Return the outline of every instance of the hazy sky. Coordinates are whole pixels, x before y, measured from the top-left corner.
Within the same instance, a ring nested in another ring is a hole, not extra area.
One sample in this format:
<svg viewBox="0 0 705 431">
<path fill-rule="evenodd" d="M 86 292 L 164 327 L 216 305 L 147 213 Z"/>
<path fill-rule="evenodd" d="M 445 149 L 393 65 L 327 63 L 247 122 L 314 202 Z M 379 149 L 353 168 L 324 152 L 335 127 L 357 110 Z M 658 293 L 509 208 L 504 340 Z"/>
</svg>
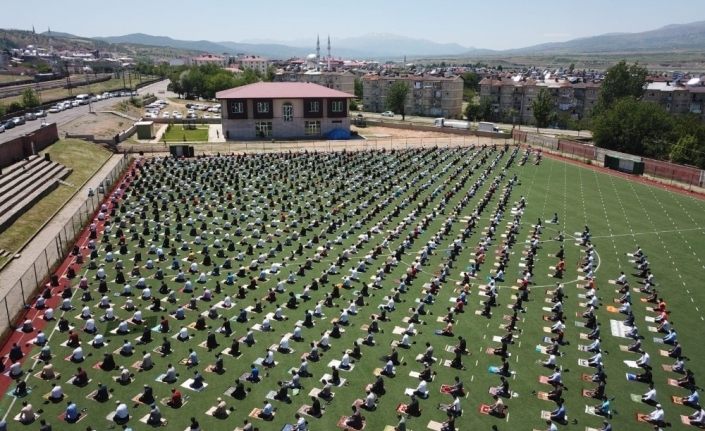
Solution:
<svg viewBox="0 0 705 431">
<path fill-rule="evenodd" d="M 85 36 L 112 36 L 138 32 L 189 40 L 236 41 L 262 39 L 283 41 L 315 38 L 316 33 L 331 35 L 331 39 L 374 33 L 390 33 L 442 42 L 454 42 L 469 47 L 500 49 L 514 48 L 612 32 L 635 32 L 654 29 L 664 25 L 705 20 L 705 11 L 702 0 L 681 0 L 676 4 L 651 0 L 592 0 L 581 2 L 568 2 L 541 0 L 432 0 L 346 0 L 248 0 L 91 0 L 24 0 L 4 3 L 0 17 L 0 28 L 31 29 L 33 25 L 38 32 L 50 29 Z"/>
</svg>

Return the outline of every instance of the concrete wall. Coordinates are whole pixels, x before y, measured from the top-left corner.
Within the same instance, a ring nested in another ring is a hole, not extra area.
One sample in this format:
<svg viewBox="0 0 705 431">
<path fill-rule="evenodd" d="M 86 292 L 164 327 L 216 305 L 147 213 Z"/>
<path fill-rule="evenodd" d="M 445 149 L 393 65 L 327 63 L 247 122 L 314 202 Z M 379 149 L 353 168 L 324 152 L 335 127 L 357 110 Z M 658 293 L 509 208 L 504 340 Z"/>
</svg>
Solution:
<svg viewBox="0 0 705 431">
<path fill-rule="evenodd" d="M 59 139 L 56 123 L 51 123 L 27 134 L 6 142 L 0 144 L 0 168 L 4 168 L 32 155 L 37 153 L 55 142 Z"/>
<path fill-rule="evenodd" d="M 368 126 L 380 126 L 398 129 L 437 132 L 455 135 L 487 137 L 497 139 L 511 139 L 513 135 L 506 133 L 500 133 L 476 131 L 465 129 L 458 129 L 447 127 L 440 128 L 435 126 L 409 123 L 385 122 L 381 120 L 366 118 L 366 122 Z"/>
</svg>

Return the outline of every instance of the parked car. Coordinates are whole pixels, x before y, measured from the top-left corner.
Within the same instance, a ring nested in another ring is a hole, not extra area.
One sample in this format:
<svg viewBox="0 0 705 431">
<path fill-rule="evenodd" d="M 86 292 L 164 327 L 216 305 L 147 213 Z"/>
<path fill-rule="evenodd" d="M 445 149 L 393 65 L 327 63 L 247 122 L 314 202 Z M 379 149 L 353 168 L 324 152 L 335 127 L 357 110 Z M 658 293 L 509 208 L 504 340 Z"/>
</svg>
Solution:
<svg viewBox="0 0 705 431">
<path fill-rule="evenodd" d="M 37 118 L 43 118 L 47 116 L 47 112 L 43 110 L 39 110 L 34 113 L 35 114 Z"/>
<path fill-rule="evenodd" d="M 1 133 L 5 132 L 5 128 L 4 124 L 0 123 L 0 133 Z"/>
<path fill-rule="evenodd" d="M 61 107 L 60 109 L 59 105 L 54 105 L 47 111 L 50 113 L 57 113 L 61 111 Z"/>
<path fill-rule="evenodd" d="M 12 120 L 15 125 L 21 125 L 25 124 L 25 118 L 21 116 L 17 116 L 19 117 L 14 117 Z"/>
<path fill-rule="evenodd" d="M 7 130 L 11 129 L 15 127 L 15 125 L 14 121 L 10 120 L 9 120 L 4 123 L 4 126 L 6 130 Z"/>
<path fill-rule="evenodd" d="M 386 117 L 394 117 L 395 114 L 391 111 L 385 111 L 381 113 L 381 116 Z"/>
<path fill-rule="evenodd" d="M 26 114 L 25 112 L 24 119 L 27 121 L 33 121 L 37 119 L 37 115 L 32 112 L 27 112 Z"/>
<path fill-rule="evenodd" d="M 170 115 L 168 111 L 166 111 L 162 113 L 162 118 L 170 118 Z"/>
<path fill-rule="evenodd" d="M 71 102 L 71 107 L 76 107 L 80 106 L 80 102 L 77 100 L 75 100 Z"/>
</svg>

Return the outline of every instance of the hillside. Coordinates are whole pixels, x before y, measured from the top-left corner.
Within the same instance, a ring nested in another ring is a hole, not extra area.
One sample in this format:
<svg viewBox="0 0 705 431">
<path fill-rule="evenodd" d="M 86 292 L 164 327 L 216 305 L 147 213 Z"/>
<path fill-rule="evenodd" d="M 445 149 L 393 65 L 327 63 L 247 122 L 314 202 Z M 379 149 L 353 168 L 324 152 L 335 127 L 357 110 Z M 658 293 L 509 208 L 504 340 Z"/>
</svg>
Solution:
<svg viewBox="0 0 705 431">
<path fill-rule="evenodd" d="M 504 55 L 509 54 L 553 54 L 586 53 L 642 52 L 701 51 L 705 43 L 705 21 L 693 22 L 695 23 L 670 25 L 654 30 L 636 33 L 614 33 L 570 40 L 565 42 L 558 42 L 536 45 L 523 48 L 498 52 Z"/>
</svg>

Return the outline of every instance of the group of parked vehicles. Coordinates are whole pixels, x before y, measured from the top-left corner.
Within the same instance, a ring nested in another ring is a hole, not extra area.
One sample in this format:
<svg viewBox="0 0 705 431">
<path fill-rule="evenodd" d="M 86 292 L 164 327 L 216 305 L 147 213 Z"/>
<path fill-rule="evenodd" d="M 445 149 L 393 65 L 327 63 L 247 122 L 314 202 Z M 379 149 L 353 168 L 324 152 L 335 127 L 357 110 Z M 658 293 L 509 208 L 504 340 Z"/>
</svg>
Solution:
<svg viewBox="0 0 705 431">
<path fill-rule="evenodd" d="M 127 97 L 137 95 L 137 92 L 122 91 L 120 92 L 105 92 L 99 95 L 89 94 L 79 94 L 74 99 L 62 101 L 55 104 L 45 111 L 41 109 L 34 111 L 28 112 L 23 115 L 14 117 L 4 122 L 0 121 L 0 133 L 13 128 L 24 124 L 28 121 L 33 121 L 47 116 L 47 112 L 53 114 L 91 103 L 115 97 Z"/>
<path fill-rule="evenodd" d="M 165 101 L 160 99 L 146 106 L 146 111 L 143 118 L 159 118 L 170 119 L 168 118 L 179 119 L 214 118 L 218 119 L 221 118 L 221 105 L 217 103 L 215 104 L 186 104 L 186 108 L 187 110 L 185 114 L 178 110 L 174 110 L 171 112 L 167 109 L 168 103 Z M 198 111 L 202 111 L 202 113 L 196 112 Z"/>
<path fill-rule="evenodd" d="M 14 117 L 4 122 L 0 122 L 0 133 L 4 132 L 13 128 L 24 124 L 28 121 L 33 121 L 47 116 L 47 112 L 43 110 L 38 110 L 33 112 L 28 112 L 23 115 Z"/>
</svg>

